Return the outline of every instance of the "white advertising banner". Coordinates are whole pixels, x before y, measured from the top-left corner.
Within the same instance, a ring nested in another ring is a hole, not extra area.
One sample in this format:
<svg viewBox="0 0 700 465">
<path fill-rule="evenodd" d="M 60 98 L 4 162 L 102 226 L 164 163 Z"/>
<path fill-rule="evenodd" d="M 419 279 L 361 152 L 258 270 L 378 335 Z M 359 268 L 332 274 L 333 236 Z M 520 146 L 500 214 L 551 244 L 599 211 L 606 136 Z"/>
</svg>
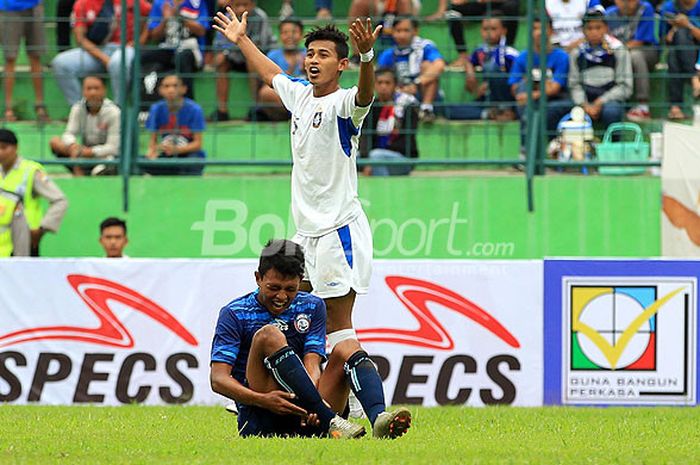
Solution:
<svg viewBox="0 0 700 465">
<path fill-rule="evenodd" d="M 221 404 L 224 400 L 210 390 L 208 377 L 211 340 L 219 309 L 230 301 L 254 289 L 255 260 L 201 260 L 13 259 L 0 262 L 0 402 L 56 404 Z M 371 293 L 358 299 L 355 310 L 355 327 L 368 352 L 373 356 L 384 379 L 388 402 L 430 405 L 453 404 L 480 405 L 490 404 L 541 405 L 543 371 L 542 338 L 542 261 L 481 261 L 376 261 Z"/>
</svg>

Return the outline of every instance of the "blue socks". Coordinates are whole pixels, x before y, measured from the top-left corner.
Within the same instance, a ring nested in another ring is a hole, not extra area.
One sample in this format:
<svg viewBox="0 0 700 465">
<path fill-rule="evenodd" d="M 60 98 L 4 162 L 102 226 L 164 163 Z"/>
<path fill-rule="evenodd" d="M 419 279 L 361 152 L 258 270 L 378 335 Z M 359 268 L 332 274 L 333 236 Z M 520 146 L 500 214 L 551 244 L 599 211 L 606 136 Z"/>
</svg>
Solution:
<svg viewBox="0 0 700 465">
<path fill-rule="evenodd" d="M 316 413 L 321 423 L 322 430 L 327 430 L 331 420 L 336 414 L 325 405 L 318 391 L 309 376 L 303 364 L 298 356 L 291 347 L 286 346 L 268 357 L 264 361 L 266 368 L 271 371 L 272 375 L 282 388 L 291 393 L 295 394 L 298 404 L 310 413 Z"/>
<path fill-rule="evenodd" d="M 359 350 L 349 357 L 344 366 L 344 370 L 352 391 L 355 395 L 361 404 L 372 425 L 373 425 L 378 415 L 383 412 L 386 408 L 382 383 L 381 379 L 374 364 L 365 351 Z"/>
</svg>

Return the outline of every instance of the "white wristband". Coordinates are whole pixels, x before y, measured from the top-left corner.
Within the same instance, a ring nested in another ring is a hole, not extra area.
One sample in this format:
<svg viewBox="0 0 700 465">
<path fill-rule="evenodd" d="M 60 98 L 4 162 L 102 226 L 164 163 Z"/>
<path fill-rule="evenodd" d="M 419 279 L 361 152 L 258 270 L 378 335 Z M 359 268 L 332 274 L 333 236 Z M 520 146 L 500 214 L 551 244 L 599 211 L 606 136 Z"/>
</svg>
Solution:
<svg viewBox="0 0 700 465">
<path fill-rule="evenodd" d="M 374 50 L 373 48 L 368 51 L 369 52 L 361 53 L 360 54 L 360 61 L 366 63 L 370 62 L 373 60 L 374 56 Z"/>
</svg>

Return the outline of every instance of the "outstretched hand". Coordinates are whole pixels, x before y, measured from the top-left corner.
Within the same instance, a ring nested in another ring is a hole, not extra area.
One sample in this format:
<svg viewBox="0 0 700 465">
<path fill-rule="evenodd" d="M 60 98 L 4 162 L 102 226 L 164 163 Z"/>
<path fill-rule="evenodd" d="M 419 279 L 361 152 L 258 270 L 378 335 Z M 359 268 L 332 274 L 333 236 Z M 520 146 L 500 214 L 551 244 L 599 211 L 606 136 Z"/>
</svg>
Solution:
<svg viewBox="0 0 700 465">
<path fill-rule="evenodd" d="M 358 17 L 351 25 L 349 31 L 353 42 L 360 53 L 365 53 L 370 51 L 377 39 L 382 28 L 382 25 L 378 25 L 372 32 L 371 18 L 367 18 L 366 23 Z"/>
<path fill-rule="evenodd" d="M 214 29 L 220 32 L 230 41 L 236 45 L 246 34 L 248 12 L 244 12 L 239 20 L 230 6 L 226 6 L 226 10 L 228 14 L 227 15 L 220 11 L 217 14 L 214 18 Z"/>
</svg>

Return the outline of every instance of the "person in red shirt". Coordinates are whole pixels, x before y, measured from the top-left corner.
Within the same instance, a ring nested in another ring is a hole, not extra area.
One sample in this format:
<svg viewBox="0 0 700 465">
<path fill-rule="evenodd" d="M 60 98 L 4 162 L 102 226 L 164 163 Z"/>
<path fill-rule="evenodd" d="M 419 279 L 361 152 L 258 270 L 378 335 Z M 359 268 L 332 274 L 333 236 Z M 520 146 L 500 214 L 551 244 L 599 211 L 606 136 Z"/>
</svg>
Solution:
<svg viewBox="0 0 700 465">
<path fill-rule="evenodd" d="M 127 26 L 126 69 L 124 73 L 121 72 L 121 4 L 120 0 L 78 0 L 73 7 L 73 32 L 79 48 L 70 49 L 57 55 L 52 62 L 52 68 L 57 82 L 69 104 L 72 105 L 81 99 L 81 91 L 80 78 L 87 75 L 108 72 L 110 79 L 114 101 L 120 102 L 121 79 L 130 75 L 132 62 L 134 57 L 133 42 L 136 35 L 134 29 L 134 5 L 136 0 L 127 0 Z M 145 18 L 150 14 L 151 5 L 145 0 L 139 0 L 140 15 L 144 18 L 141 25 L 144 30 L 147 22 Z"/>
</svg>

